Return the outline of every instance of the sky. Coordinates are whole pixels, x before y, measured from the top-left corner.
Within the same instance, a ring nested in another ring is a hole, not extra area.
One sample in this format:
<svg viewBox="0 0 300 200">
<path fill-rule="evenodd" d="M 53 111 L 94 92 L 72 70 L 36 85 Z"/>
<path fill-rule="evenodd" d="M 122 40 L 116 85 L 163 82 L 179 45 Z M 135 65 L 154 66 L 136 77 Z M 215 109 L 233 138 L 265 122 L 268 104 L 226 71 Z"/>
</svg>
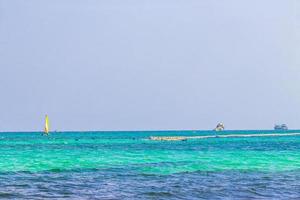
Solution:
<svg viewBox="0 0 300 200">
<path fill-rule="evenodd" d="M 52 130 L 91 130 L 176 130 L 213 129 L 218 122 L 224 122 L 226 129 L 272 129 L 275 123 L 286 123 L 292 129 L 300 128 L 300 1 L 295 0 L 112 0 L 0 0 L 0 131 L 43 131 L 45 113 L 49 115 Z"/>
</svg>

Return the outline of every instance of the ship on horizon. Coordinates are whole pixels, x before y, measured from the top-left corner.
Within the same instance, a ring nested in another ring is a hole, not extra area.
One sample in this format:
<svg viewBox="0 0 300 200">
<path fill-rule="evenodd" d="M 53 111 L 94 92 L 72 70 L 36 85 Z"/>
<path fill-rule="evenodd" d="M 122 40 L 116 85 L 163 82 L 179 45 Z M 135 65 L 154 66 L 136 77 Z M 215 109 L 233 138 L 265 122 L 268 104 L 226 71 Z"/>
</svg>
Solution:
<svg viewBox="0 0 300 200">
<path fill-rule="evenodd" d="M 288 130 L 288 128 L 286 124 L 280 124 L 282 125 L 275 124 L 274 129 L 275 130 Z"/>
<path fill-rule="evenodd" d="M 226 128 L 225 127 L 223 123 L 218 123 L 216 127 L 215 129 L 214 127 L 214 131 L 222 131 Z"/>
</svg>

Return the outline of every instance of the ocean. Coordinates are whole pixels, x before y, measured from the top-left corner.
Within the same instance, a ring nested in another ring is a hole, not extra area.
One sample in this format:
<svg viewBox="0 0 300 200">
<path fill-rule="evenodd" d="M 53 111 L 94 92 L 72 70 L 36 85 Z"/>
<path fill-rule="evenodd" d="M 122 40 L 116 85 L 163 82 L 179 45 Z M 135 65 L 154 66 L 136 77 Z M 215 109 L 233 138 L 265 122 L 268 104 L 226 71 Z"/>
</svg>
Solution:
<svg viewBox="0 0 300 200">
<path fill-rule="evenodd" d="M 62 199 L 189 199 L 300 199 L 300 136 L 235 138 L 219 138 L 193 139 L 185 141 L 152 141 L 147 139 L 151 136 L 192 136 L 216 134 L 216 132 L 210 131 L 137 131 L 133 132 L 60 132 L 52 133 L 48 137 L 36 132 L 16 133 L 0 133 L 0 199 L 45 199 L 49 198 Z M 218 134 L 271 134 L 279 131 L 225 131 Z M 283 131 L 282 133 L 299 133 L 299 130 Z"/>
</svg>

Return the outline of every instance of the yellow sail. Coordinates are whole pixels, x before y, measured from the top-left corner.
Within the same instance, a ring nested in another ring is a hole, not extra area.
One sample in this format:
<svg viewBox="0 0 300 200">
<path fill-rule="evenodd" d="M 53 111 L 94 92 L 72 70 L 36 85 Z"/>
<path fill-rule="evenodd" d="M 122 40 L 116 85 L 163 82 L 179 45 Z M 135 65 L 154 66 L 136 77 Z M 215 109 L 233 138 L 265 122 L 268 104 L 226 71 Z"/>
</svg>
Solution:
<svg viewBox="0 0 300 200">
<path fill-rule="evenodd" d="M 48 115 L 46 115 L 45 120 L 45 124 L 44 133 L 48 135 L 49 133 L 49 122 Z"/>
</svg>

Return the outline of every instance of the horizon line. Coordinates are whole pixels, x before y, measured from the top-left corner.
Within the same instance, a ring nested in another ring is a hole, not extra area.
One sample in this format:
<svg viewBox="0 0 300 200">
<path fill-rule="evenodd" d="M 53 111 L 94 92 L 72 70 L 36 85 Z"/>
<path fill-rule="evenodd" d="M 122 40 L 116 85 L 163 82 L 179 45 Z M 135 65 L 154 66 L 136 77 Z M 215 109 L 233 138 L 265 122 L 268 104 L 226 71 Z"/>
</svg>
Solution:
<svg viewBox="0 0 300 200">
<path fill-rule="evenodd" d="M 191 131 L 204 132 L 209 131 L 216 132 L 212 129 L 181 129 L 183 130 L 177 129 L 168 129 L 164 130 L 160 129 L 161 130 L 58 130 L 50 131 L 50 133 L 59 133 L 78 132 L 174 132 L 187 131 Z M 300 129 L 293 129 L 283 130 L 265 129 L 227 129 L 219 132 L 236 131 L 276 131 L 280 132 L 289 131 L 300 131 Z M 0 131 L 0 133 L 41 133 L 45 132 L 43 130 L 37 131 L 38 130 L 26 131 L 14 131 L 8 130 L 10 131 Z"/>
</svg>

